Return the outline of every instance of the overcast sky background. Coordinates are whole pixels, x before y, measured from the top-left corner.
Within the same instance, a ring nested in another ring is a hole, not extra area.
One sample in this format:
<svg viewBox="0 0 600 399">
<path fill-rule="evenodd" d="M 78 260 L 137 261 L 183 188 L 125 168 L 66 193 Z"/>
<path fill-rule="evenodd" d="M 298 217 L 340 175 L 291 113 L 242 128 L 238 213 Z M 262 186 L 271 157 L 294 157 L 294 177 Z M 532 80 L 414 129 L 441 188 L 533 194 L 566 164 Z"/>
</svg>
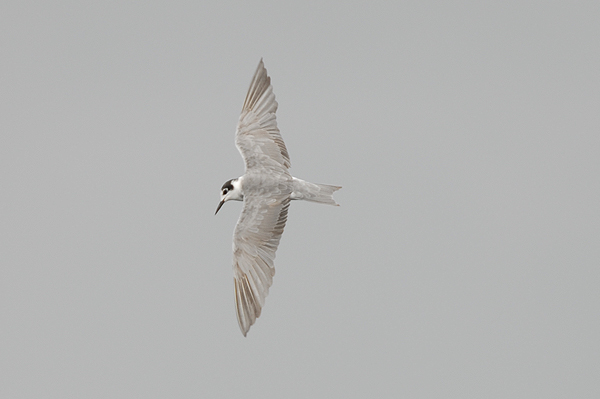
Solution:
<svg viewBox="0 0 600 399">
<path fill-rule="evenodd" d="M 5 398 L 370 398 L 600 398 L 600 2 L 355 2 L 305 1 L 301 2 L 151 1 L 145 2 L 3 1 L 0 6 L 0 397 Z M 279 102 L 278 123 L 291 155 L 293 175 L 307 180 L 344 186 L 335 196 L 341 208 L 294 201 L 276 259 L 277 273 L 262 315 L 244 339 L 235 321 L 230 242 L 242 203 L 229 203 L 214 217 L 222 182 L 243 174 L 243 162 L 234 145 L 235 126 L 250 80 L 262 56 Z"/>
</svg>

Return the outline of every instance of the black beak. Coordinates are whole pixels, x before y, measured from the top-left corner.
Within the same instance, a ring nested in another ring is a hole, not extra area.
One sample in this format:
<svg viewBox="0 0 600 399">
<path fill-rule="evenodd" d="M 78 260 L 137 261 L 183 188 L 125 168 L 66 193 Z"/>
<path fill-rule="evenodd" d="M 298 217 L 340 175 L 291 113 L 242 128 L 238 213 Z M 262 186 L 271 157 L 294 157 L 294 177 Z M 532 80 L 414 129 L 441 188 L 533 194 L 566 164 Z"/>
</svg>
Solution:
<svg viewBox="0 0 600 399">
<path fill-rule="evenodd" d="M 215 215 L 216 215 L 225 202 L 225 200 L 224 200 L 220 201 L 220 202 L 216 210 Z"/>
</svg>

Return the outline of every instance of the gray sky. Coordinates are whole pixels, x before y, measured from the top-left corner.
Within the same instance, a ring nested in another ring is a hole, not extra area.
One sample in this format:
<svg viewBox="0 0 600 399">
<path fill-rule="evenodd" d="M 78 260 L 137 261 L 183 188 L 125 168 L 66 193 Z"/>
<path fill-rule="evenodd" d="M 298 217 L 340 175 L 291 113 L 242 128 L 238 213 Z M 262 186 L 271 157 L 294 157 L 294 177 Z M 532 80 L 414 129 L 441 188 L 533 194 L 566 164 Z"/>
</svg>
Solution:
<svg viewBox="0 0 600 399">
<path fill-rule="evenodd" d="M 597 2 L 422 2 L 385 3 L 311 2 L 3 2 L 0 6 L 0 129 L 0 398 L 330 398 L 334 397 L 429 398 L 600 398 L 600 160 L 600 7 Z M 277 274 L 262 314 L 245 339 L 237 327 L 232 286 L 231 237 L 242 204 L 229 203 L 214 217 L 222 182 L 243 174 L 243 163 L 234 145 L 235 126 L 250 79 L 261 56 L 271 76 L 279 105 L 278 122 L 291 156 L 294 175 L 307 180 L 344 186 L 336 195 L 339 208 L 294 201 L 276 260 Z"/>
</svg>

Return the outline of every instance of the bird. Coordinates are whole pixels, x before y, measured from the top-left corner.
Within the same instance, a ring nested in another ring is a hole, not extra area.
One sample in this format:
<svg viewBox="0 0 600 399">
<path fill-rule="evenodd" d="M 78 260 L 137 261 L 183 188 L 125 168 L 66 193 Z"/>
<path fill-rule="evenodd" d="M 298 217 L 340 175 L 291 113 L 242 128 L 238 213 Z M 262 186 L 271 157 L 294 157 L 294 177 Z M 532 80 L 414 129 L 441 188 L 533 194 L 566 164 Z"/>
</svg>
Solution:
<svg viewBox="0 0 600 399">
<path fill-rule="evenodd" d="M 311 183 L 292 176 L 289 171 L 291 165 L 288 151 L 277 126 L 276 113 L 278 106 L 268 74 L 261 58 L 245 98 L 235 133 L 235 143 L 245 163 L 245 173 L 240 177 L 226 181 L 221 188 L 220 201 L 216 210 L 215 216 L 227 201 L 243 201 L 243 207 L 233 235 L 233 267 L 235 304 L 238 323 L 244 337 L 260 315 L 275 274 L 274 259 L 287 219 L 291 200 L 302 200 L 331 205 L 339 206 L 333 198 L 333 193 L 342 188 L 338 186 Z"/>
</svg>

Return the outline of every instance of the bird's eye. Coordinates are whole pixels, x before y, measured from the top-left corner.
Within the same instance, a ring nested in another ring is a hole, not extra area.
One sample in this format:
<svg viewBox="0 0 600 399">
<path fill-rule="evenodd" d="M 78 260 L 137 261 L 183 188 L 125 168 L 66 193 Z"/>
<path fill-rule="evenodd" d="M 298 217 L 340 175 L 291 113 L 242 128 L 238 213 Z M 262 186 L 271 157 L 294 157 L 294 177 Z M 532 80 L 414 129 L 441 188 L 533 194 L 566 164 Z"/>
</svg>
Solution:
<svg viewBox="0 0 600 399">
<path fill-rule="evenodd" d="M 223 189 L 223 194 L 226 194 L 228 191 L 228 189 Z"/>
</svg>

